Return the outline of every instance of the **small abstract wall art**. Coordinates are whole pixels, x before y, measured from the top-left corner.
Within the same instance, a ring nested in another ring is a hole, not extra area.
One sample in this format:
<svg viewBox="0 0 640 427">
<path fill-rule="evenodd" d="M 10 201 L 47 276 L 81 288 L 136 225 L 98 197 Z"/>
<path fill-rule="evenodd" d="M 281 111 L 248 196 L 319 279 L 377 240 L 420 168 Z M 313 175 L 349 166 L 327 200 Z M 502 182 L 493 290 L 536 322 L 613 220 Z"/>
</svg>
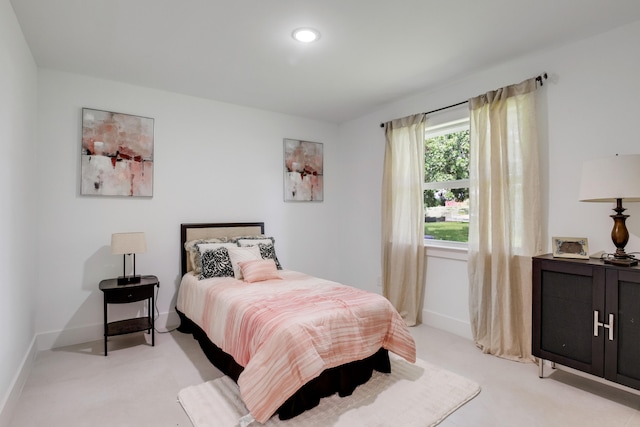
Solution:
<svg viewBox="0 0 640 427">
<path fill-rule="evenodd" d="M 153 196 L 154 140 L 154 119 L 119 113 L 83 108 L 82 113 L 81 191 L 81 195 L 148 197 Z"/>
<path fill-rule="evenodd" d="M 323 143 L 312 142 L 290 139 L 284 139 L 284 201 L 323 201 Z"/>
</svg>

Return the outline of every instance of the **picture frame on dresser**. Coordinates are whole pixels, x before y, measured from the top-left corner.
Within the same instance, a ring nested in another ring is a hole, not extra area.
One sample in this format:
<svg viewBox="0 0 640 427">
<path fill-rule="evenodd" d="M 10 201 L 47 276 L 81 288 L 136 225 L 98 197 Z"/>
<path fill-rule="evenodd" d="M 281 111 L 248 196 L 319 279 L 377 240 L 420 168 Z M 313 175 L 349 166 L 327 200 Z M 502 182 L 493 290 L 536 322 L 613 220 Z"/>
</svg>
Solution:
<svg viewBox="0 0 640 427">
<path fill-rule="evenodd" d="M 558 258 L 587 259 L 589 259 L 588 238 L 584 237 L 552 237 L 552 243 L 553 257 Z"/>
</svg>

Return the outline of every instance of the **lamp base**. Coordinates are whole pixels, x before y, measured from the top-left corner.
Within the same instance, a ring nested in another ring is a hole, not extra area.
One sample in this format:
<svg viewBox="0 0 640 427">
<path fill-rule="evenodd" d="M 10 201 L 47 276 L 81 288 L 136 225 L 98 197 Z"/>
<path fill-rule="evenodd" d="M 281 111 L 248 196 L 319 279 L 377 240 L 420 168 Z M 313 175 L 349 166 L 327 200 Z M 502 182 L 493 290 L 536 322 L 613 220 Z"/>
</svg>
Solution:
<svg viewBox="0 0 640 427">
<path fill-rule="evenodd" d="M 135 276 L 119 276 L 117 279 L 117 285 L 124 285 L 140 283 L 141 279 L 141 276 L 137 276 L 133 275 Z"/>
<path fill-rule="evenodd" d="M 628 257 L 626 258 L 615 258 L 605 259 L 604 262 L 606 264 L 610 264 L 618 266 L 629 267 L 638 265 L 638 260 L 634 258 Z"/>
</svg>

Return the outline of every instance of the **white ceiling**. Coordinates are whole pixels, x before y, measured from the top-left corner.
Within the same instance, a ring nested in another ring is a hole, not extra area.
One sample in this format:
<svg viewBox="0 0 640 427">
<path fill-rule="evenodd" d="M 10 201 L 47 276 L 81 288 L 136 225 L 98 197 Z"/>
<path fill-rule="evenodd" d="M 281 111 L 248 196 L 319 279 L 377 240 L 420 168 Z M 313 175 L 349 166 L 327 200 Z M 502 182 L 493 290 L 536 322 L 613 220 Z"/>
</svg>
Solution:
<svg viewBox="0 0 640 427">
<path fill-rule="evenodd" d="M 640 19 L 640 0 L 225 0 L 10 0 L 38 67 L 66 71 L 279 112 L 339 123 L 371 112 L 381 105 L 417 90 L 426 90 L 513 57 L 585 37 Z M 295 42 L 290 35 L 293 29 L 302 26 L 312 26 L 322 33 L 320 41 L 310 46 Z"/>
</svg>

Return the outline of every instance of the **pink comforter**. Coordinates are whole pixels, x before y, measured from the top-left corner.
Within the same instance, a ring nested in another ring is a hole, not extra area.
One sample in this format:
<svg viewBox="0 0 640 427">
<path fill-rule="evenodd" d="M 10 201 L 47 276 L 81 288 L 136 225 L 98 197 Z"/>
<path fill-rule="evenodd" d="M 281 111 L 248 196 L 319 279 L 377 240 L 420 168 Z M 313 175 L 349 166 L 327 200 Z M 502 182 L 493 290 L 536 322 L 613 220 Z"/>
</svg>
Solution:
<svg viewBox="0 0 640 427">
<path fill-rule="evenodd" d="M 280 271 L 283 280 L 272 280 L 250 284 L 230 278 L 220 278 L 197 281 L 192 275 L 189 284 L 182 283 L 177 307 L 203 329 L 212 341 L 245 368 L 237 380 L 243 401 L 253 417 L 261 423 L 266 422 L 282 404 L 302 386 L 326 369 L 369 357 L 382 347 L 414 363 L 416 355 L 414 340 L 404 322 L 388 300 L 379 295 L 292 271 Z M 185 294 L 190 288 L 195 290 L 190 296 Z"/>
</svg>

